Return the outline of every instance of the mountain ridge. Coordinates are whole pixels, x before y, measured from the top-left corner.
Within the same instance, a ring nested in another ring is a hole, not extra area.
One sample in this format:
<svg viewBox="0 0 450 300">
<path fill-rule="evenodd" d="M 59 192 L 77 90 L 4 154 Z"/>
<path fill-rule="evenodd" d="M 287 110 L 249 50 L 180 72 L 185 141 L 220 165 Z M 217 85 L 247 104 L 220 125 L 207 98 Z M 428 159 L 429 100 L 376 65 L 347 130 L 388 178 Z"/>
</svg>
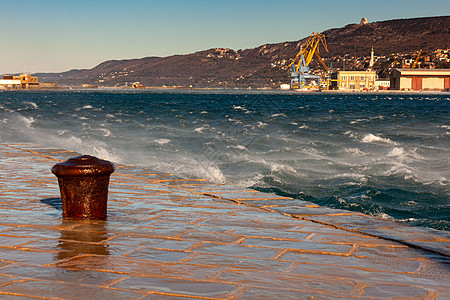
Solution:
<svg viewBox="0 0 450 300">
<path fill-rule="evenodd" d="M 194 53 L 161 57 L 147 57 L 134 59 L 112 60 L 105 61 L 91 69 L 73 70 L 60 73 L 43 73 L 37 74 L 42 81 L 51 81 L 66 85 L 80 85 L 84 83 L 102 86 L 125 86 L 137 81 L 147 86 L 224 87 L 275 87 L 290 80 L 288 66 L 308 37 L 299 40 L 261 45 L 255 48 L 239 50 L 216 48 L 198 51 Z M 335 66 L 342 64 L 343 57 L 356 63 L 369 55 L 373 46 L 376 55 L 385 56 L 395 53 L 411 53 L 420 49 L 427 51 L 433 51 L 440 48 L 450 48 L 450 16 L 437 16 L 372 22 L 364 25 L 356 24 L 349 24 L 342 27 L 329 29 L 322 32 L 326 37 L 329 53 L 322 51 L 321 55 L 328 64 L 334 62 Z"/>
</svg>

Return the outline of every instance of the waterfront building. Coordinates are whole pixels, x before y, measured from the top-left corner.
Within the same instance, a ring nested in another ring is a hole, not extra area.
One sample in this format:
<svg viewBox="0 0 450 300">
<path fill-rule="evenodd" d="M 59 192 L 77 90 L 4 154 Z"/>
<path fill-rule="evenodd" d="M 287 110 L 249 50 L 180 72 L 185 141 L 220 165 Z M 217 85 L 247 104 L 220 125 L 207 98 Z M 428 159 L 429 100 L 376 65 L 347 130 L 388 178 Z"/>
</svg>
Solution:
<svg viewBox="0 0 450 300">
<path fill-rule="evenodd" d="M 390 80 L 376 80 L 375 83 L 375 90 L 388 90 L 390 87 Z"/>
<path fill-rule="evenodd" d="M 396 69 L 390 73 L 390 88 L 396 90 L 413 90 L 417 91 L 424 90 L 450 90 L 450 69 Z"/>
<path fill-rule="evenodd" d="M 371 70 L 365 71 L 338 71 L 332 74 L 332 89 L 343 90 L 373 90 L 375 86 L 376 76 L 376 72 Z"/>
<path fill-rule="evenodd" d="M 14 89 L 18 89 L 23 88 L 21 89 L 39 88 L 39 84 L 38 77 L 32 76 L 28 74 L 24 73 L 25 74 L 20 74 L 19 76 L 9 75 L 4 75 L 2 80 L 1 78 L 0 81 L 0 87 Z"/>
</svg>

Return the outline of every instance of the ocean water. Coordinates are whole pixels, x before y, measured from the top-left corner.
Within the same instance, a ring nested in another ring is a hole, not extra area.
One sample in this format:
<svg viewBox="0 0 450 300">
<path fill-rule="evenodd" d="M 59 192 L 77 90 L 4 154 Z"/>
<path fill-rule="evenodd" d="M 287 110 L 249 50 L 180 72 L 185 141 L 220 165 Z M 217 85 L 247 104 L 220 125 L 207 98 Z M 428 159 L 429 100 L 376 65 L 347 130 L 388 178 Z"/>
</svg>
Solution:
<svg viewBox="0 0 450 300">
<path fill-rule="evenodd" d="M 100 157 L 117 163 L 137 165 L 190 178 L 204 178 L 213 182 L 253 188 L 262 191 L 314 202 L 320 205 L 362 212 L 384 218 L 405 222 L 415 226 L 424 226 L 450 231 L 450 95 L 443 93 L 390 94 L 352 93 L 309 93 L 230 91 L 167 91 L 94 90 L 90 91 L 0 91 L 0 142 L 36 142 L 48 147 L 58 147 Z"/>
</svg>

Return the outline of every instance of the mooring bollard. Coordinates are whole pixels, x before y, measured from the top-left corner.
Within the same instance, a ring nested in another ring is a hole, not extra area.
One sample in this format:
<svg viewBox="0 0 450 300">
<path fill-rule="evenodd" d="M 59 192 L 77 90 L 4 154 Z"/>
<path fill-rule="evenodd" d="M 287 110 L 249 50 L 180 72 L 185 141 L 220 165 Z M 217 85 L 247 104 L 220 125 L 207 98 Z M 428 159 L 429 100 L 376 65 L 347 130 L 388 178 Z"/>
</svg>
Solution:
<svg viewBox="0 0 450 300">
<path fill-rule="evenodd" d="M 85 154 L 84 156 L 74 157 L 64 162 L 54 165 L 50 171 L 57 176 L 61 195 L 64 218 L 91 219 L 106 219 L 107 215 L 107 201 L 109 180 L 110 176 L 114 171 L 115 167 L 111 162 L 99 159 Z"/>
</svg>

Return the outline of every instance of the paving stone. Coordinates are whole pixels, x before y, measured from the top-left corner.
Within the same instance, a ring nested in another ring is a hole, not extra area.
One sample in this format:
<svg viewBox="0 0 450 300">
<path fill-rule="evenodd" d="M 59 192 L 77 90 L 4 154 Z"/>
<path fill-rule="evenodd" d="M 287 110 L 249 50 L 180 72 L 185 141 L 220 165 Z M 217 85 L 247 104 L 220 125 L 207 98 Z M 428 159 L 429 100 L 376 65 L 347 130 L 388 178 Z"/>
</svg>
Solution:
<svg viewBox="0 0 450 300">
<path fill-rule="evenodd" d="M 269 248 L 259 248 L 248 247 L 240 245 L 224 245 L 213 243 L 203 243 L 192 250 L 194 252 L 210 254 L 216 254 L 223 255 L 240 257 L 263 258 L 271 258 L 276 257 L 277 249 Z"/>
<path fill-rule="evenodd" d="M 330 294 L 320 294 L 309 291 L 308 292 L 302 291 L 298 291 L 275 289 L 249 287 L 243 289 L 239 298 L 239 300 L 253 300 L 264 299 L 262 300 L 271 299 L 283 299 L 290 300 L 307 299 L 328 300 L 339 299 L 343 299 L 342 297 L 338 297 Z M 348 295 L 344 298 L 349 299 L 369 299 L 371 298 L 355 297 Z"/>
<path fill-rule="evenodd" d="M 381 299 L 385 298 L 438 299 L 450 294 L 450 233 L 405 225 L 357 213 L 321 207 L 308 201 L 287 198 L 246 189 L 210 183 L 200 179 L 187 179 L 138 167 L 118 166 L 111 178 L 107 221 L 79 221 L 62 219 L 62 206 L 56 177 L 49 170 L 59 160 L 76 153 L 47 148 L 34 144 L 10 146 L 0 143 L 0 274 L 0 299 L 54 298 L 73 299 L 183 299 L 187 298 L 232 299 L 335 299 Z"/>
<path fill-rule="evenodd" d="M 204 266 L 185 263 L 169 263 L 136 259 L 125 257 L 116 257 L 112 259 L 108 257 L 98 256 L 79 256 L 53 265 L 63 268 L 86 270 L 91 270 L 103 272 L 111 272 L 136 276 L 148 275 L 149 276 L 159 276 L 163 277 L 169 274 L 173 277 L 186 279 L 205 280 L 209 279 L 222 270 L 222 268 L 215 266 Z"/>
<path fill-rule="evenodd" d="M 180 300 L 187 299 L 185 300 L 190 300 L 194 299 L 190 296 L 175 296 L 165 293 L 161 293 L 159 294 L 153 293 L 141 299 L 146 300 L 160 300 L 158 299 L 165 300 Z"/>
<path fill-rule="evenodd" d="M 270 289 L 274 288 L 277 289 L 281 287 L 287 290 L 291 290 L 307 292 L 313 291 L 319 293 L 331 294 L 335 296 L 342 296 L 351 295 L 356 286 L 356 284 L 351 280 L 335 279 L 324 274 L 322 276 L 312 277 L 303 277 L 285 273 L 281 274 L 250 270 L 234 270 L 222 272 L 224 273 L 216 279 L 226 281 L 232 280 L 245 286 L 249 286 Z"/>
<path fill-rule="evenodd" d="M 74 270 L 62 268 L 38 267 L 33 267 L 11 266 L 11 267 L 0 269 L 0 274 L 15 276 L 22 278 L 37 279 L 62 282 L 90 285 L 101 286 L 107 286 L 117 280 L 128 277 L 129 276 L 111 273 L 82 270 Z"/>
<path fill-rule="evenodd" d="M 212 266 L 216 266 L 225 268 L 238 269 L 263 270 L 272 270 L 278 272 L 282 272 L 292 264 L 288 262 L 274 260 L 270 259 L 263 259 L 240 257 L 199 254 L 194 257 L 194 258 L 187 260 L 188 263 L 193 264 Z"/>
<path fill-rule="evenodd" d="M 352 249 L 352 245 L 345 245 L 326 243 L 320 243 L 305 241 L 293 241 L 278 239 L 274 239 L 250 238 L 246 238 L 242 245 L 246 245 L 254 247 L 265 247 L 285 249 L 295 249 L 295 251 L 306 252 L 320 252 L 326 254 L 332 254 L 345 255 Z"/>
<path fill-rule="evenodd" d="M 165 262 L 176 262 L 187 258 L 191 253 L 183 251 L 167 250 L 163 250 L 151 248 L 143 248 L 135 251 L 126 256 L 129 257 L 147 260 L 151 260 Z"/>
<path fill-rule="evenodd" d="M 367 258 L 363 257 L 331 255 L 312 253 L 304 253 L 296 251 L 287 251 L 277 259 L 284 261 L 301 262 L 319 264 L 323 264 L 335 266 L 340 266 L 360 268 L 364 270 L 381 271 L 403 273 L 407 272 L 412 273 L 418 273 L 423 265 L 423 261 L 411 260 L 398 260 L 395 258 Z"/>
<path fill-rule="evenodd" d="M 408 285 L 397 285 L 379 284 L 377 285 L 371 285 L 364 287 L 364 296 L 382 298 L 387 298 L 398 297 L 398 295 L 402 295 L 401 297 L 404 299 L 423 299 L 427 298 L 432 299 L 438 296 L 440 294 L 434 290 L 429 290 L 419 287 Z"/>
<path fill-rule="evenodd" d="M 19 294 L 23 295 L 43 297 L 52 297 L 66 299 L 78 299 L 82 300 L 91 299 L 115 299 L 119 300 L 124 299 L 137 299 L 143 295 L 130 291 L 126 291 L 89 286 L 63 283 L 48 281 L 25 281 L 23 282 L 17 282 L 1 287 L 0 288 L 0 292 L 12 292 L 17 293 L 19 290 Z"/>
<path fill-rule="evenodd" d="M 154 277 L 132 277 L 117 284 L 113 287 L 135 290 L 150 290 L 175 294 L 206 297 L 227 298 L 227 295 L 236 290 L 237 286 L 235 285 L 216 282 L 198 281 L 192 281 L 168 278 Z"/>
</svg>

